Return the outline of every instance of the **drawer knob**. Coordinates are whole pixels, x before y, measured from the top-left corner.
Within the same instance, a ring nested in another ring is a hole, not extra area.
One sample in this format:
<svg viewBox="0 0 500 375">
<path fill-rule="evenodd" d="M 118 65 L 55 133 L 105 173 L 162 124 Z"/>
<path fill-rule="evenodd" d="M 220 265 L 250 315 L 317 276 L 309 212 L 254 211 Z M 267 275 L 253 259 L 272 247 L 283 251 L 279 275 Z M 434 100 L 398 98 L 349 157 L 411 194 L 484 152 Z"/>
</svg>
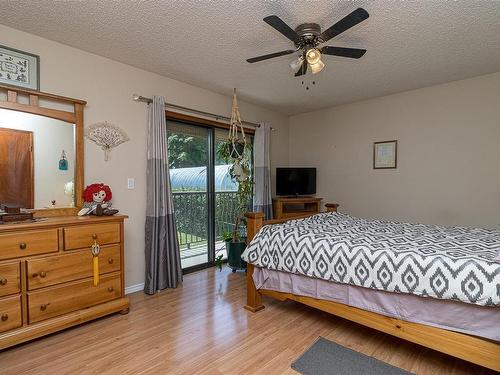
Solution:
<svg viewBox="0 0 500 375">
<path fill-rule="evenodd" d="M 43 278 L 44 278 L 48 275 L 47 274 L 45 271 L 41 271 L 40 273 L 40 277 Z"/>
<path fill-rule="evenodd" d="M 27 246 L 26 243 L 20 243 L 19 246 L 20 249 L 22 250 L 26 249 Z"/>
<path fill-rule="evenodd" d="M 113 292 L 114 290 L 114 288 L 112 287 L 108 287 L 107 291 L 108 289 L 108 292 Z"/>
<path fill-rule="evenodd" d="M 113 258 L 108 258 L 108 262 L 109 264 L 113 264 L 114 261 Z"/>
<path fill-rule="evenodd" d="M 9 314 L 6 313 L 2 314 L 1 319 L 3 322 L 7 321 L 9 316 L 7 315 Z"/>
<path fill-rule="evenodd" d="M 47 308 L 49 304 L 49 303 L 47 304 L 43 304 L 40 306 L 40 310 L 43 311 L 45 311 Z"/>
<path fill-rule="evenodd" d="M 98 237 L 97 234 L 93 234 L 92 237 L 93 240 L 97 240 Z"/>
<path fill-rule="evenodd" d="M 1 278 L 0 281 L 0 285 L 5 286 L 7 283 L 8 282 L 6 278 Z"/>
</svg>

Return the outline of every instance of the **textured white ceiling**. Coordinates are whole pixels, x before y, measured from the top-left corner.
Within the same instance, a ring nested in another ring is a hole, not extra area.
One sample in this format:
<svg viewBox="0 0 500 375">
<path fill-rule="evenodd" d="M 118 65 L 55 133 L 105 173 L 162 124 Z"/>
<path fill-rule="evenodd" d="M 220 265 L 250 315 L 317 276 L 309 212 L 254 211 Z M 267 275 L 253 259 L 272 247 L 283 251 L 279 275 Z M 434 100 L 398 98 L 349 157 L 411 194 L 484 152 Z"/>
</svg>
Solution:
<svg viewBox="0 0 500 375">
<path fill-rule="evenodd" d="M 112 1 L 50 1 L 30 0 L 0 1 L 0 23 L 150 71 L 228 95 L 237 86 L 241 98 L 288 114 L 296 114 L 334 105 L 493 72 L 500 71 L 500 1 L 462 1 L 427 0 L 415 1 L 193 1 L 132 0 Z M 294 29 L 299 23 L 316 22 L 325 29 L 361 5 L 370 13 L 370 18 L 326 44 L 337 46 L 363 47 L 369 51 L 359 60 L 329 56 L 325 58 L 326 68 L 315 77 L 316 84 L 307 92 L 301 84 L 301 79 L 293 77 L 288 65 L 293 55 L 254 64 L 245 63 L 246 58 L 291 48 L 293 44 L 261 20 L 264 16 L 277 14 Z"/>
</svg>

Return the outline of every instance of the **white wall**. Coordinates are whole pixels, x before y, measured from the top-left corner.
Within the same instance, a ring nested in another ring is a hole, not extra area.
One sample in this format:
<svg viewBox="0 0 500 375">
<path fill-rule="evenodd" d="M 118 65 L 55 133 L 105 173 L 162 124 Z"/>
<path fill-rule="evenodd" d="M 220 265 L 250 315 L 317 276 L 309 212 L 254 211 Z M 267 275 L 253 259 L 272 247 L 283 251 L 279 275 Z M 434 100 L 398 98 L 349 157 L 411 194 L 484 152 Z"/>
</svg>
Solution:
<svg viewBox="0 0 500 375">
<path fill-rule="evenodd" d="M 290 166 L 314 166 L 318 168 L 318 196 L 340 204 L 343 211 L 361 216 L 450 225 L 497 227 L 500 219 L 500 72 L 473 78 L 415 90 L 290 117 Z M 377 171 L 372 168 L 373 156 L 373 142 L 398 139 L 398 169 Z"/>
<path fill-rule="evenodd" d="M 126 286 L 140 284 L 144 279 L 144 234 L 146 191 L 146 131 L 147 109 L 145 103 L 132 102 L 132 94 L 137 93 L 144 96 L 163 95 L 168 102 L 214 113 L 230 115 L 231 107 L 231 97 L 222 95 L 151 73 L 29 34 L 0 25 L 0 33 L 3 45 L 40 55 L 41 90 L 57 94 L 86 100 L 88 102 L 84 113 L 86 125 L 107 120 L 122 127 L 132 140 L 111 151 L 111 161 L 104 163 L 102 150 L 89 141 L 85 142 L 85 183 L 102 182 L 109 184 L 113 191 L 113 205 L 131 217 L 126 222 Z M 272 134 L 272 150 L 271 155 L 273 166 L 288 165 L 288 117 L 248 103 L 240 102 L 241 117 L 248 121 L 268 121 L 278 130 Z M 130 190 L 126 188 L 127 177 L 136 178 L 136 190 Z"/>
<path fill-rule="evenodd" d="M 52 200 L 56 200 L 56 207 L 70 207 L 73 200 L 64 194 L 64 187 L 66 183 L 74 180 L 74 150 L 75 146 L 74 125 L 55 119 L 12 110 L 0 109 L 0 127 L 33 132 L 34 185 L 34 208 L 45 208 L 50 206 Z M 59 170 L 59 162 L 63 149 L 66 153 L 68 164 L 68 170 Z"/>
</svg>

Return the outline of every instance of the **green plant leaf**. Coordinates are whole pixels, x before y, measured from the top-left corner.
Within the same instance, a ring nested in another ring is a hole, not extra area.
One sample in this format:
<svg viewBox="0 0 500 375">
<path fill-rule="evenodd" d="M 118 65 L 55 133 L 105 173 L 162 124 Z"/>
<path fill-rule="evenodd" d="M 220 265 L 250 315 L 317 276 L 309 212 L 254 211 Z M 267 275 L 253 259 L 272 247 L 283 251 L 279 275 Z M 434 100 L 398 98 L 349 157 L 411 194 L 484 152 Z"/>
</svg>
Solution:
<svg viewBox="0 0 500 375">
<path fill-rule="evenodd" d="M 220 254 L 220 255 L 216 257 L 215 261 L 215 265 L 218 269 L 220 273 L 222 271 L 223 263 L 223 259 L 222 261 L 223 255 L 224 254 Z"/>
<path fill-rule="evenodd" d="M 228 164 L 233 164 L 229 171 L 232 180 L 238 184 L 238 189 L 237 193 L 238 201 L 238 214 L 235 220 L 235 224 L 234 229 L 231 235 L 233 242 L 238 242 L 240 239 L 239 228 L 240 224 L 246 225 L 246 221 L 244 219 L 244 214 L 249 208 L 249 204 L 253 197 L 253 190 L 254 182 L 251 168 L 252 152 L 252 146 L 248 142 L 243 152 L 243 156 L 239 163 L 243 170 L 243 172 L 249 176 L 245 181 L 238 181 L 234 173 L 234 164 L 236 160 L 231 157 L 232 142 L 229 139 L 228 141 L 220 143 L 217 148 L 217 156 L 222 159 Z"/>
</svg>

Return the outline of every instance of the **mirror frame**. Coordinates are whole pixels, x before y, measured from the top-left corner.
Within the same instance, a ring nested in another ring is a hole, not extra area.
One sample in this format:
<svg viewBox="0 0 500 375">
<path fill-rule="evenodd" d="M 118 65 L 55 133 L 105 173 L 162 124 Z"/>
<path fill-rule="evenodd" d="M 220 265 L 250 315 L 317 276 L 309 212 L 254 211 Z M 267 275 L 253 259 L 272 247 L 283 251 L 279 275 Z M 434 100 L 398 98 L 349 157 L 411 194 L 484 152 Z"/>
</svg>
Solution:
<svg viewBox="0 0 500 375">
<path fill-rule="evenodd" d="M 13 110 L 52 118 L 76 125 L 75 126 L 75 207 L 61 208 L 57 208 L 29 209 L 38 217 L 75 215 L 83 206 L 84 162 L 84 132 L 83 113 L 86 101 L 42 92 L 9 86 L 0 85 L 0 92 L 6 93 L 7 100 L 0 100 L 0 108 Z M 72 106 L 73 112 L 45 107 L 40 105 L 40 98 L 48 103 L 61 103 Z M 30 102 L 27 104 L 19 102 L 19 97 L 27 97 Z"/>
</svg>

